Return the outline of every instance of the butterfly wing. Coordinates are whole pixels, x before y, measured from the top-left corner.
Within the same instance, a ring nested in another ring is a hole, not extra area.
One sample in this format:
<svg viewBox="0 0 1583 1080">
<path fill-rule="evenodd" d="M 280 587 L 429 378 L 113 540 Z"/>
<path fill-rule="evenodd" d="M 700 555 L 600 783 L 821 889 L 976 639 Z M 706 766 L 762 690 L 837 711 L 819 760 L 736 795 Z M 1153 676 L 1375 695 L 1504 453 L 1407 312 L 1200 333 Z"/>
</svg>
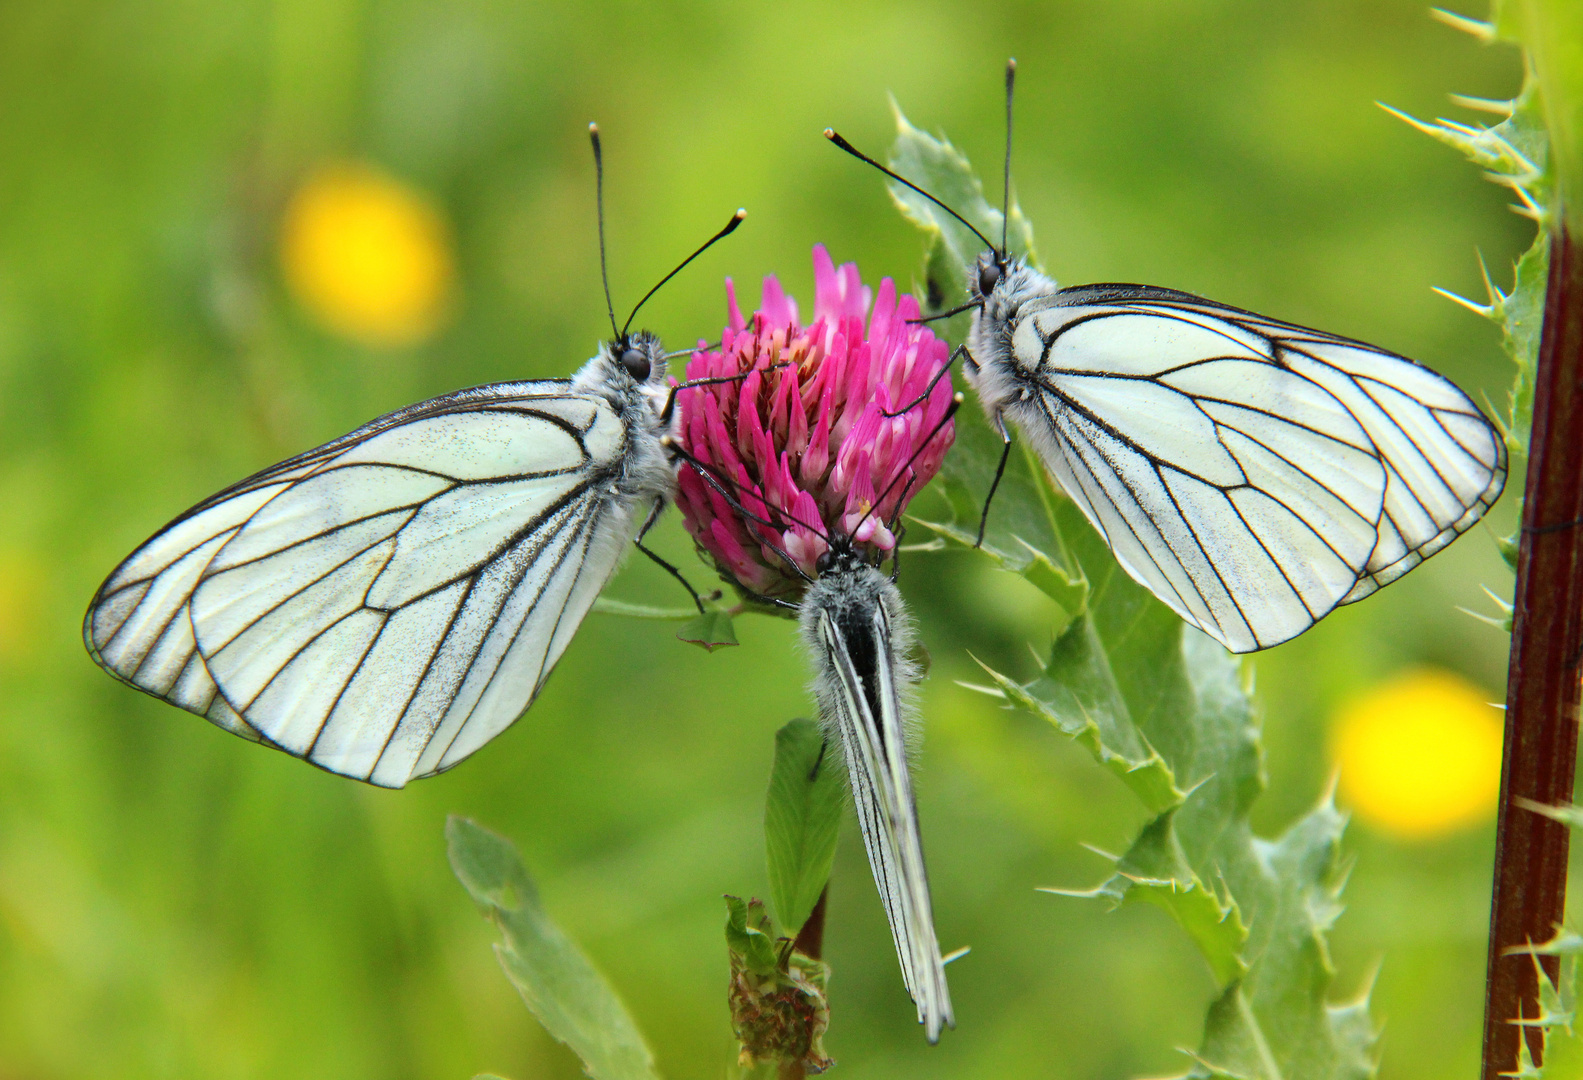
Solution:
<svg viewBox="0 0 1583 1080">
<path fill-rule="evenodd" d="M 931 900 L 908 764 L 898 674 L 895 627 L 875 593 L 861 599 L 854 618 L 839 618 L 834 607 L 823 603 L 817 584 L 805 599 L 818 672 L 816 684 L 824 718 L 838 730 L 848 768 L 853 801 L 873 873 L 891 927 L 905 983 L 930 1042 L 936 1042 L 943 1026 L 954 1026 L 948 987 L 933 921 Z M 880 582 L 884 578 L 870 570 L 862 573 Z"/>
<path fill-rule="evenodd" d="M 1238 653 L 1271 646 L 1299 634 L 1338 605 L 1353 602 L 1396 579 L 1470 527 L 1497 499 L 1506 478 L 1505 442 L 1479 410 L 1453 383 L 1407 358 L 1355 341 L 1295 326 L 1170 290 L 1131 285 L 1099 285 L 1063 290 L 1022 318 L 1012 335 L 1011 352 L 1035 391 L 1006 410 L 1030 437 L 1046 466 L 1104 537 L 1127 572 L 1180 614 Z"/>
<path fill-rule="evenodd" d="M 628 506 L 610 495 L 611 480 L 625 453 L 626 433 L 614 410 L 597 398 L 572 394 L 564 381 L 501 384 L 448 395 L 384 417 L 330 444 L 275 466 L 195 507 L 134 552 L 103 585 L 85 617 L 85 639 L 97 662 L 123 680 L 245 736 L 262 739 L 329 770 L 392 788 L 450 767 L 504 729 L 529 705 L 617 563 L 634 528 Z"/>
</svg>

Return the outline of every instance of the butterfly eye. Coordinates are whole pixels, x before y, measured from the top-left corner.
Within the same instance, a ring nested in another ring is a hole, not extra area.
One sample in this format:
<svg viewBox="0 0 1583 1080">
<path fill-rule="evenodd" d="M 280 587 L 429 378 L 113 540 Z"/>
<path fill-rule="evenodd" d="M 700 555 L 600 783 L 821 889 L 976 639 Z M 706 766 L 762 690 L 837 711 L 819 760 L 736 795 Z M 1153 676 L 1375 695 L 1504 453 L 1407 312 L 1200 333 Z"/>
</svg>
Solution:
<svg viewBox="0 0 1583 1080">
<path fill-rule="evenodd" d="M 646 380 L 650 374 L 651 366 L 646 354 L 635 348 L 627 348 L 621 355 L 621 363 L 632 378 L 640 382 Z"/>
<path fill-rule="evenodd" d="M 997 263 L 987 261 L 980 264 L 978 282 L 980 296 L 986 297 L 991 293 L 1002 277 L 1002 270 Z"/>
</svg>

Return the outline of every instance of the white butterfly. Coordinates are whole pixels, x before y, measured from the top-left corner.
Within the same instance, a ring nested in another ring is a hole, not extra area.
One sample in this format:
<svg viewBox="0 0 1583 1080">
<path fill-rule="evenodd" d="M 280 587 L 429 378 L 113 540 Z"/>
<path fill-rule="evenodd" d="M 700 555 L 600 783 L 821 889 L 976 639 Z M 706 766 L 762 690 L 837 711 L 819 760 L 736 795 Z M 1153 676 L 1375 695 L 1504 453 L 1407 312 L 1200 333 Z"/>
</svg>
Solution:
<svg viewBox="0 0 1583 1080">
<path fill-rule="evenodd" d="M 996 279 L 973 322 L 966 375 L 997 426 L 1007 417 L 1029 438 L 1045 466 L 1103 536 L 1126 571 L 1186 619 L 1238 653 L 1268 647 L 1296 636 L 1337 606 L 1363 598 L 1444 547 L 1485 513 L 1499 496 L 1507 474 L 1504 439 L 1453 383 L 1406 358 L 1354 341 L 1280 322 L 1171 290 L 1132 285 L 1099 285 L 1058 290 L 1050 278 L 988 253 L 979 266 Z"/>
<path fill-rule="evenodd" d="M 894 583 L 838 541 L 822 559 L 822 572 L 801 599 L 799 621 L 803 639 L 815 665 L 814 687 L 823 721 L 843 747 L 854 804 L 874 878 L 887 913 L 906 986 L 931 1044 L 937 1041 L 943 1025 L 955 1027 L 943 962 L 936 934 L 908 761 L 909 732 L 918 727 L 912 696 L 920 675 L 911 657 L 913 630 Z"/>
<path fill-rule="evenodd" d="M 816 562 L 817 577 L 809 577 L 794 558 L 760 533 L 759 540 L 808 583 L 799 603 L 761 596 L 739 585 L 745 594 L 765 604 L 796 610 L 803 641 L 814 666 L 813 685 L 827 742 L 839 742 L 847 765 L 849 788 L 876 885 L 887 914 L 906 987 L 931 1044 L 954 1019 L 936 930 L 908 759 L 921 728 L 912 700 L 920 675 L 912 656 L 915 634 L 895 583 L 866 560 L 849 535 L 829 532 L 768 501 L 761 489 L 750 492 L 768 518 L 744 508 L 736 483 L 678 446 L 675 451 L 747 521 L 779 532 L 790 522 L 816 534 L 828 547 Z M 916 452 L 921 453 L 954 415 L 963 400 L 959 393 Z M 870 515 L 910 471 L 910 459 L 873 502 Z M 859 533 L 867 514 L 850 531 Z"/>
<path fill-rule="evenodd" d="M 1177 291 L 1144 285 L 1104 284 L 1059 289 L 1052 279 L 1009 255 L 946 205 L 827 132 L 832 141 L 945 209 L 987 245 L 969 272 L 969 308 L 976 308 L 965 351 L 965 374 L 1009 449 L 1008 418 L 1031 443 L 1046 469 L 1101 534 L 1124 569 L 1182 617 L 1238 653 L 1289 641 L 1338 606 L 1362 599 L 1442 548 L 1486 513 L 1504 487 L 1507 464 L 1504 438 L 1451 381 L 1409 359 L 1368 344 L 1272 319 Z M 1011 66 L 1007 74 L 1009 159 Z"/>
<path fill-rule="evenodd" d="M 676 426 L 664 350 L 654 334 L 621 330 L 571 379 L 511 382 L 463 390 L 393 412 L 325 445 L 265 470 L 188 510 L 129 556 L 101 586 L 84 619 L 84 641 L 95 660 L 121 680 L 250 739 L 266 742 L 331 771 L 391 788 L 451 767 L 505 729 L 532 703 L 597 595 L 616 569 L 629 541 L 640 542 L 675 491 L 675 466 L 662 441 Z M 739 212 L 710 244 L 740 223 Z"/>
</svg>

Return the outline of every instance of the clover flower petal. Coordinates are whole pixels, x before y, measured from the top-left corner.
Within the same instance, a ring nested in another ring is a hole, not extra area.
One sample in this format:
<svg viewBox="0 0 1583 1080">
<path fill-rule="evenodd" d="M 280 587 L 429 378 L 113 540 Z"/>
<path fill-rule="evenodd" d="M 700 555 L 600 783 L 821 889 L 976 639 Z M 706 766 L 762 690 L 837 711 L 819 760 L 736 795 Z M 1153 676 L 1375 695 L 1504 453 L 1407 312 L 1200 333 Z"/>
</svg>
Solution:
<svg viewBox="0 0 1583 1080">
<path fill-rule="evenodd" d="M 682 469 L 677 500 L 688 532 L 720 571 L 753 593 L 773 597 L 798 596 L 834 536 L 850 537 L 875 563 L 895 553 L 896 525 L 906 504 L 938 471 L 954 436 L 953 423 L 943 421 L 954 397 L 949 375 L 928 387 L 949 360 L 949 347 L 917 320 L 918 303 L 884 278 L 876 293 L 863 284 L 855 264 L 836 265 L 821 244 L 813 249 L 815 288 L 813 323 L 802 326 L 797 305 L 774 276 L 766 277 L 758 310 L 748 320 L 741 312 L 733 282 L 726 281 L 728 320 L 718 348 L 696 350 L 687 368 L 687 379 L 728 379 L 682 391 L 680 444 L 713 477 L 713 485 L 693 468 Z"/>
</svg>

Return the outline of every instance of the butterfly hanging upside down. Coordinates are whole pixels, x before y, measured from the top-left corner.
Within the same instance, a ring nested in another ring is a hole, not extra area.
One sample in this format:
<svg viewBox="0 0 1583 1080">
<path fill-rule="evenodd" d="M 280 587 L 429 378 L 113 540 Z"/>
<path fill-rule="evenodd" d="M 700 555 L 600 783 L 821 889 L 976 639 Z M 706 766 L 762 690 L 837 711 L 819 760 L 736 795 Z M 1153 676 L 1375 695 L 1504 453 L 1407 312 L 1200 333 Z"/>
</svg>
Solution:
<svg viewBox="0 0 1583 1080">
<path fill-rule="evenodd" d="M 114 676 L 249 739 L 265 742 L 333 772 L 391 788 L 448 769 L 505 729 L 530 705 L 631 541 L 679 578 L 675 569 L 642 548 L 642 537 L 675 493 L 675 464 L 662 442 L 676 425 L 665 351 L 654 334 L 615 327 L 613 335 L 572 379 L 508 382 L 459 391 L 384 416 L 341 438 L 271 467 L 195 506 L 138 548 L 105 580 L 85 616 L 84 637 L 91 656 Z M 740 223 L 742 211 L 660 284 Z M 597 167 L 603 179 L 597 128 L 590 127 Z"/>
<path fill-rule="evenodd" d="M 853 806 L 909 995 L 931 1044 L 955 1021 L 939 944 L 910 767 L 923 731 L 914 700 L 921 674 L 913 658 L 913 626 L 894 580 L 907 502 L 937 473 L 954 438 L 953 419 L 962 400 L 944 376 L 950 349 L 926 327 L 916 325 L 917 304 L 884 279 L 876 294 L 863 284 L 854 263 L 837 268 L 822 245 L 814 251 L 815 303 L 808 325 L 773 276 L 765 281 L 762 306 L 746 321 L 728 284 L 729 325 L 723 329 L 720 349 L 696 353 L 688 375 L 727 377 L 750 371 L 752 381 L 690 392 L 678 452 L 684 462 L 677 505 L 687 528 L 727 579 L 755 602 L 795 613 L 814 674 L 813 685 L 829 752 L 845 760 Z"/>
<path fill-rule="evenodd" d="M 1504 438 L 1465 394 L 1446 378 L 1405 357 L 1355 340 L 1305 328 L 1173 290 L 1144 285 L 1104 284 L 1064 288 L 1007 251 L 1013 61 L 1007 68 L 1006 210 L 999 246 L 946 204 L 826 130 L 827 138 L 941 208 L 977 236 L 986 248 L 968 271 L 972 325 L 963 349 L 965 374 L 1009 450 L 1008 418 L 1030 442 L 1046 469 L 1104 538 L 1123 569 L 1181 616 L 1237 653 L 1266 648 L 1293 638 L 1340 605 L 1357 601 L 1395 580 L 1455 539 L 1491 508 L 1505 484 L 1507 462 Z M 1007 461 L 1003 451 L 990 498 Z M 990 509 L 986 497 L 979 540 Z"/>
</svg>

